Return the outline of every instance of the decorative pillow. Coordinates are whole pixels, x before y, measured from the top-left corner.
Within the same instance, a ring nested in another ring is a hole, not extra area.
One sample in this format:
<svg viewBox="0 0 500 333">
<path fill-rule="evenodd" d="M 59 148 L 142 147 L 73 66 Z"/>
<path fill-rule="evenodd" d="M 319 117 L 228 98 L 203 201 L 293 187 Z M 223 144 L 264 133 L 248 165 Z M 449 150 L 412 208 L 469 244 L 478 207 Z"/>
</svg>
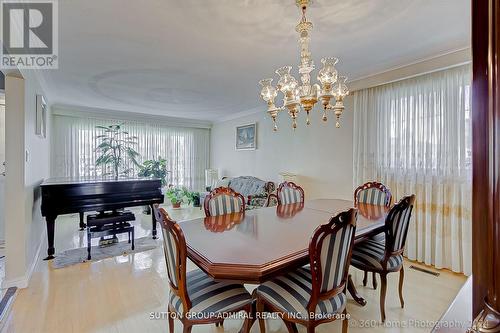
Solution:
<svg viewBox="0 0 500 333">
<path fill-rule="evenodd" d="M 252 195 L 256 195 L 265 193 L 265 188 L 266 182 L 263 181 L 255 177 L 249 176 L 240 176 L 232 179 L 229 185 L 234 191 L 241 194 L 245 197 Z"/>
<path fill-rule="evenodd" d="M 225 179 L 218 180 L 215 186 L 215 188 L 222 187 L 228 187 L 230 182 L 231 182 L 231 178 L 223 178 Z"/>
</svg>

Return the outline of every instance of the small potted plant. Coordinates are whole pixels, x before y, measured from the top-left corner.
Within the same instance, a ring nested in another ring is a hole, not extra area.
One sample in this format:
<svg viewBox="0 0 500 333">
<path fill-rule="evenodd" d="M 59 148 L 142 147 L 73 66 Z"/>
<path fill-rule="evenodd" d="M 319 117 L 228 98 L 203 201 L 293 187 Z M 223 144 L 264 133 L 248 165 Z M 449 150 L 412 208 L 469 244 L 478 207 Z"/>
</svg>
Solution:
<svg viewBox="0 0 500 333">
<path fill-rule="evenodd" d="M 180 208 L 180 206 L 183 201 L 185 196 L 185 192 L 182 188 L 178 187 L 171 186 L 166 190 L 165 194 L 167 198 L 171 201 L 173 208 Z"/>
<path fill-rule="evenodd" d="M 200 207 L 200 196 L 199 192 L 192 192 L 188 190 L 188 189 L 184 187 L 183 189 L 185 193 L 186 201 L 187 199 L 187 204 L 193 204 L 194 207 Z"/>
</svg>

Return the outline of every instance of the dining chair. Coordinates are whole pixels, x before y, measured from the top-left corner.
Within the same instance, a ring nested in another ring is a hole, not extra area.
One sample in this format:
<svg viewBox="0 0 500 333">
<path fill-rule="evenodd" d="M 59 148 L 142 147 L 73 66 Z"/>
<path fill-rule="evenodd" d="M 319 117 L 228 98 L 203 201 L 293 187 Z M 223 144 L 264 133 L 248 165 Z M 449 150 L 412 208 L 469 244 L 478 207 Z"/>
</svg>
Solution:
<svg viewBox="0 0 500 333">
<path fill-rule="evenodd" d="M 167 314 L 170 333 L 174 333 L 174 317 L 179 318 L 183 324 L 183 333 L 190 333 L 193 325 L 214 323 L 221 324 L 221 318 L 243 311 L 248 312 L 245 317 L 250 318 L 252 311 L 252 297 L 243 285 L 227 282 L 216 282 L 199 269 L 186 273 L 187 257 L 187 250 L 184 235 L 179 225 L 171 219 L 165 210 L 155 206 L 153 210 L 156 218 L 162 224 L 163 246 L 170 288 Z M 250 329 L 250 319 L 245 319 L 241 332 L 249 333 Z"/>
<path fill-rule="evenodd" d="M 362 203 L 378 205 L 390 207 L 392 199 L 392 195 L 388 187 L 381 183 L 377 182 L 368 182 L 355 189 L 354 195 L 354 199 L 355 205 Z"/>
<path fill-rule="evenodd" d="M 241 194 L 236 192 L 232 189 L 228 187 L 220 187 L 211 191 L 205 198 L 204 204 L 204 208 L 206 216 L 216 216 L 245 211 L 245 199 Z"/>
<path fill-rule="evenodd" d="M 293 182 L 283 182 L 278 186 L 277 193 L 269 195 L 268 204 L 272 199 L 276 200 L 278 205 L 283 205 L 297 203 L 304 203 L 305 197 L 303 188 L 297 185 Z M 267 205 L 270 206 L 270 204 Z"/>
<path fill-rule="evenodd" d="M 306 326 L 308 333 L 315 332 L 315 328 L 321 324 L 339 319 L 343 320 L 342 329 L 343 333 L 347 332 L 348 322 L 346 306 L 347 302 L 346 292 L 347 276 L 354 242 L 357 214 L 357 210 L 353 208 L 338 214 L 330 219 L 329 223 L 318 227 L 311 238 L 309 246 L 309 266 L 300 268 L 261 284 L 256 290 L 256 305 L 257 313 L 271 312 L 278 313 L 283 320 L 289 332 L 297 332 L 296 323 Z M 259 318 L 260 332 L 265 333 L 265 321 L 261 314 Z"/>
<path fill-rule="evenodd" d="M 354 192 L 354 201 L 356 208 L 360 202 L 361 203 L 382 206 L 390 207 L 392 200 L 392 195 L 388 187 L 381 183 L 377 182 L 368 182 L 364 184 L 359 186 Z M 372 285 L 374 289 L 377 289 L 377 282 L 375 272 L 372 275 Z M 368 275 L 366 271 L 364 271 L 363 286 L 366 286 L 367 284 Z M 372 237 L 377 240 L 383 239 L 382 235 L 376 235 Z"/>
<path fill-rule="evenodd" d="M 384 230 L 384 238 L 381 240 L 373 239 L 369 239 L 357 244 L 354 248 L 352 256 L 351 265 L 366 272 L 379 273 L 381 280 L 380 305 L 382 323 L 386 320 L 385 309 L 385 301 L 387 286 L 387 274 L 393 272 L 400 272 L 399 281 L 399 295 L 401 307 L 404 308 L 404 301 L 402 292 L 404 276 L 403 258 L 402 255 L 406 240 L 415 199 L 415 195 L 410 195 L 404 197 L 390 209 L 388 216 L 387 214 Z"/>
</svg>

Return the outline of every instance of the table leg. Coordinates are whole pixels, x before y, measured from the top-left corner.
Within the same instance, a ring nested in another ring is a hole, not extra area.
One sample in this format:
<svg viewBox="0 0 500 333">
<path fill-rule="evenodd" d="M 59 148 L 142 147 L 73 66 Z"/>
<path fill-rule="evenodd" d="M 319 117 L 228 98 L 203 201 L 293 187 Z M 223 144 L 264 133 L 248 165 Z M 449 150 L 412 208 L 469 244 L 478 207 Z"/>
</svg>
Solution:
<svg viewBox="0 0 500 333">
<path fill-rule="evenodd" d="M 246 331 L 247 327 L 249 332 L 251 328 L 252 327 L 256 320 L 256 300 L 254 296 L 253 297 L 252 306 L 252 310 L 250 314 L 247 315 L 252 316 L 248 319 L 244 319 L 244 322 L 239 332 L 240 333 L 246 333 Z"/>
<path fill-rule="evenodd" d="M 367 302 L 366 301 L 363 297 L 360 296 L 352 280 L 352 277 L 350 273 L 348 276 L 348 283 L 347 288 L 349 292 L 355 301 L 361 306 L 365 306 Z"/>
<path fill-rule="evenodd" d="M 156 230 L 157 225 L 155 216 L 154 209 L 153 205 L 150 205 L 151 210 L 152 222 L 152 233 L 153 239 L 157 239 L 157 228 Z"/>
</svg>

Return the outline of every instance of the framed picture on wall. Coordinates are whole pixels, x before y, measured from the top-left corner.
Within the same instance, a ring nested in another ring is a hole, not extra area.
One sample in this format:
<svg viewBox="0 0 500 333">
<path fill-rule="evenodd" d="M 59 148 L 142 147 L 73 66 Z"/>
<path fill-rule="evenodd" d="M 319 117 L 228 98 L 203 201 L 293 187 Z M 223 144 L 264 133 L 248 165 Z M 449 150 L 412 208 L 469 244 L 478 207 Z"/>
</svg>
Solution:
<svg viewBox="0 0 500 333">
<path fill-rule="evenodd" d="M 47 110 L 47 106 L 45 98 L 41 95 L 36 95 L 36 119 L 35 134 L 43 138 L 47 137 L 46 136 L 46 124 Z"/>
<path fill-rule="evenodd" d="M 256 150 L 256 140 L 257 136 L 256 129 L 256 123 L 246 125 L 238 126 L 236 128 L 236 150 Z"/>
</svg>

